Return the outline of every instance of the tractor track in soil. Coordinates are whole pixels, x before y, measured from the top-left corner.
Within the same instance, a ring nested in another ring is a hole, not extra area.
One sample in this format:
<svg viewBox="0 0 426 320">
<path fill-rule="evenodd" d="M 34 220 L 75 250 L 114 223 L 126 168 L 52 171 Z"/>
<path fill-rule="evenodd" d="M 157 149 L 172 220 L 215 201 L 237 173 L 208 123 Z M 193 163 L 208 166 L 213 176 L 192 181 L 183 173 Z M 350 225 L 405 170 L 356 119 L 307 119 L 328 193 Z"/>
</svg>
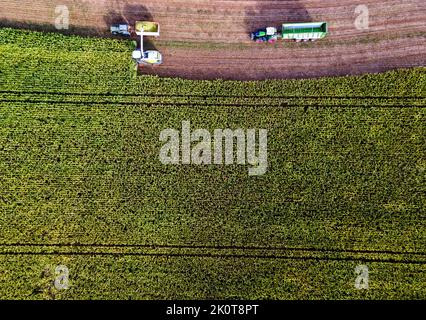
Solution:
<svg viewBox="0 0 426 320">
<path fill-rule="evenodd" d="M 272 78 L 309 78 L 381 72 L 392 69 L 426 65 L 426 3 L 422 0 L 340 0 L 293 0 L 237 1 L 203 0 L 158 1 L 114 0 L 62 0 L 12 1 L 0 0 L 0 25 L 5 26 L 16 26 L 52 30 L 56 16 L 55 5 L 67 5 L 70 12 L 70 33 L 85 34 L 99 36 L 108 36 L 109 23 L 125 21 L 132 23 L 137 19 L 157 20 L 161 26 L 161 37 L 150 43 L 163 53 L 164 64 L 158 67 L 143 67 L 141 73 L 193 79 L 213 79 L 258 80 Z M 285 21 L 328 21 L 330 33 L 326 39 L 317 42 L 300 44 L 279 42 L 275 45 L 252 43 L 248 37 L 249 32 L 267 25 L 278 26 Z M 357 15 L 354 10 L 358 5 L 366 5 L 369 10 L 369 30 L 357 30 L 354 24 Z"/>
</svg>

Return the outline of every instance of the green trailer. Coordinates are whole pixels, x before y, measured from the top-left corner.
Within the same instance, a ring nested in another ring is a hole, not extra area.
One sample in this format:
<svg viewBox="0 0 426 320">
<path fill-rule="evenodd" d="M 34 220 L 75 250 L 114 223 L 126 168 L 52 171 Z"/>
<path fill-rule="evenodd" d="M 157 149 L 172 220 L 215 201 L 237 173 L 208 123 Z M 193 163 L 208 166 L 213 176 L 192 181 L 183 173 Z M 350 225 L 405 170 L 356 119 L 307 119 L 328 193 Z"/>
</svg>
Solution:
<svg viewBox="0 0 426 320">
<path fill-rule="evenodd" d="M 327 35 L 328 31 L 328 26 L 326 22 L 309 22 L 305 23 L 286 23 L 282 24 L 281 36 L 283 40 L 306 41 L 312 41 L 323 38 Z"/>
</svg>

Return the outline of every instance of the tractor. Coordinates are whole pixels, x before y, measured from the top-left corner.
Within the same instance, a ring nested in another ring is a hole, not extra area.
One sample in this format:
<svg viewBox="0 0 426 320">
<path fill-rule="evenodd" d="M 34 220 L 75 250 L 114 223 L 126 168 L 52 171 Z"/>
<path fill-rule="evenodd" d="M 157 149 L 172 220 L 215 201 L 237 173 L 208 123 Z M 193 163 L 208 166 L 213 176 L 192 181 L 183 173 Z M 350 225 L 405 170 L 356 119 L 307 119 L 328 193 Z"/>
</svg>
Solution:
<svg viewBox="0 0 426 320">
<path fill-rule="evenodd" d="M 133 34 L 135 34 L 140 37 L 140 47 L 133 51 L 132 56 L 138 66 L 145 65 L 160 65 L 162 62 L 162 57 L 161 53 L 155 50 L 148 50 L 144 51 L 144 36 L 149 36 L 158 37 L 160 34 L 160 27 L 158 23 L 149 21 L 135 21 L 135 26 L 133 29 L 130 25 L 123 23 L 115 24 L 110 27 L 110 30 L 113 35 L 119 35 L 129 37 Z"/>
<path fill-rule="evenodd" d="M 291 41 L 300 42 L 315 41 L 324 38 L 328 33 L 328 24 L 325 22 L 301 22 L 297 23 L 284 23 L 279 33 L 275 27 L 269 27 L 257 30 L 251 34 L 251 39 L 258 43 L 265 43 L 263 42 L 275 43 L 278 39 L 282 39 L 284 41 Z"/>
<path fill-rule="evenodd" d="M 131 27 L 127 24 L 115 24 L 110 27 L 110 31 L 112 35 L 119 35 L 129 37 L 131 36 Z"/>
<path fill-rule="evenodd" d="M 257 43 L 264 43 L 262 42 L 275 43 L 278 39 L 278 33 L 276 28 L 274 27 L 268 27 L 266 28 L 260 29 L 256 31 L 251 33 L 251 39 Z"/>
</svg>

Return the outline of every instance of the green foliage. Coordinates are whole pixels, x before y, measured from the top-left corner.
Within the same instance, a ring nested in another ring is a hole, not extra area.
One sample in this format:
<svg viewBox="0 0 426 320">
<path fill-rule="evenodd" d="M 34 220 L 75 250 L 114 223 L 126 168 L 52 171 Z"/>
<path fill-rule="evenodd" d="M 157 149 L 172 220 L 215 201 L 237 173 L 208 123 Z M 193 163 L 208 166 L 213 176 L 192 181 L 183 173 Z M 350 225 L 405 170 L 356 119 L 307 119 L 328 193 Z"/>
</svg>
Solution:
<svg viewBox="0 0 426 320">
<path fill-rule="evenodd" d="M 246 298 L 303 299 L 334 298 L 425 298 L 425 257 L 424 198 L 419 187 L 424 183 L 425 121 L 425 73 L 423 68 L 356 77 L 252 82 L 220 81 L 194 81 L 140 76 L 135 78 L 130 67 L 131 43 L 113 40 L 70 37 L 8 29 L 0 29 L 0 181 L 0 280 L 0 296 L 4 298 L 53 299 L 91 298 Z M 190 120 L 193 128 L 268 128 L 268 171 L 264 176 L 248 177 L 246 166 L 164 166 L 158 159 L 160 131 L 166 128 L 180 129 L 181 120 Z M 70 290 L 57 292 L 52 287 L 54 265 L 65 264 L 70 268 Z M 365 262 L 371 270 L 370 291 L 362 292 L 354 288 L 354 267 Z M 267 247 L 263 249 L 240 249 L 244 246 Z"/>
</svg>

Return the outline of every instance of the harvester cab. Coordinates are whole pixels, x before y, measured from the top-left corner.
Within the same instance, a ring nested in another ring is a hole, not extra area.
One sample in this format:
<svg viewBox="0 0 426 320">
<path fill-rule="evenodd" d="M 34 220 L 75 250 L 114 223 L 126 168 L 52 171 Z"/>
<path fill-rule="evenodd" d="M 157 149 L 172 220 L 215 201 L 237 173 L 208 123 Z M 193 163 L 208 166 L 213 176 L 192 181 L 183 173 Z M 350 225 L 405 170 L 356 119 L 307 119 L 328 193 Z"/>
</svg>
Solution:
<svg viewBox="0 0 426 320">
<path fill-rule="evenodd" d="M 148 50 L 143 52 L 140 50 L 135 50 L 132 55 L 132 58 L 139 64 L 154 65 L 158 65 L 162 63 L 162 57 L 161 53 L 155 50 Z"/>
<path fill-rule="evenodd" d="M 261 29 L 251 33 L 251 39 L 258 43 L 267 42 L 271 43 L 275 43 L 277 41 L 278 37 L 278 33 L 276 28 L 274 27 L 269 27 Z"/>
<path fill-rule="evenodd" d="M 136 34 L 140 36 L 140 48 L 135 50 L 132 54 L 133 59 L 140 65 L 160 65 L 162 62 L 162 57 L 161 53 L 155 50 L 150 50 L 144 51 L 143 46 L 143 36 L 151 36 L 158 37 L 160 34 L 160 28 L 159 24 L 155 22 L 143 21 L 136 21 L 135 28 Z"/>
</svg>

